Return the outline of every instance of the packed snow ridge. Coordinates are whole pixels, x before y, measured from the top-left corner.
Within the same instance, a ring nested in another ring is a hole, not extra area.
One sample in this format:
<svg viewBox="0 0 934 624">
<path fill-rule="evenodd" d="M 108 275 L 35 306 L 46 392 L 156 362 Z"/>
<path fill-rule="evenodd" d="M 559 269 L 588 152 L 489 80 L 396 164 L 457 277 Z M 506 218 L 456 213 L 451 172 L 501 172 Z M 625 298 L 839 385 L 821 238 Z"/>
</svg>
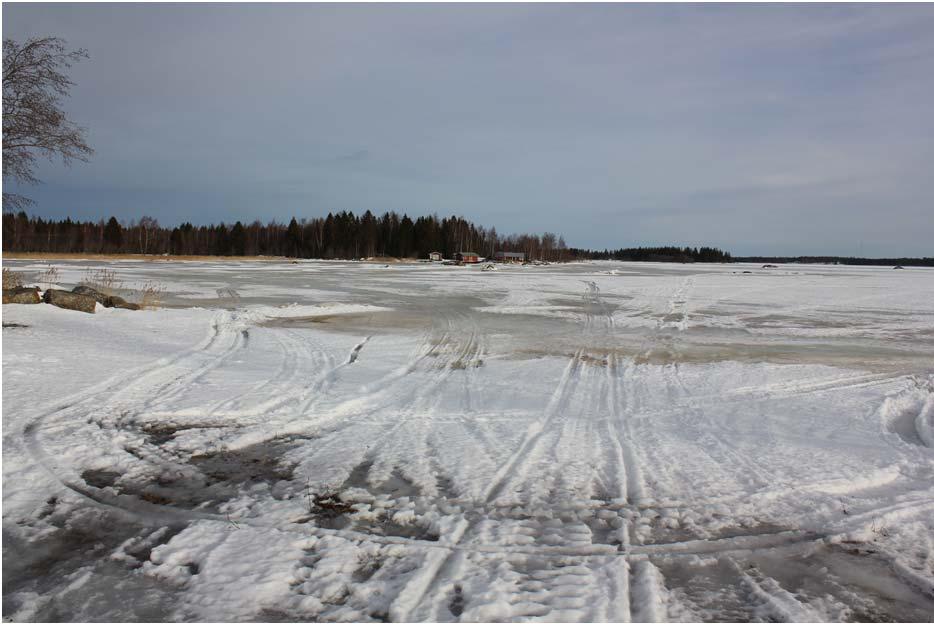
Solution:
<svg viewBox="0 0 934 624">
<path fill-rule="evenodd" d="M 3 616 L 10 621 L 46 620 L 345 621 L 752 621 L 929 620 L 934 610 L 934 270 L 828 266 L 671 265 L 624 263 L 481 267 L 330 262 L 73 262 L 59 262 L 56 288 L 74 286 L 91 266 L 112 269 L 126 282 L 157 282 L 167 288 L 163 308 L 138 311 L 99 309 L 94 316 L 43 305 L 3 305 Z M 33 279 L 46 264 L 12 260 L 5 265 Z"/>
</svg>

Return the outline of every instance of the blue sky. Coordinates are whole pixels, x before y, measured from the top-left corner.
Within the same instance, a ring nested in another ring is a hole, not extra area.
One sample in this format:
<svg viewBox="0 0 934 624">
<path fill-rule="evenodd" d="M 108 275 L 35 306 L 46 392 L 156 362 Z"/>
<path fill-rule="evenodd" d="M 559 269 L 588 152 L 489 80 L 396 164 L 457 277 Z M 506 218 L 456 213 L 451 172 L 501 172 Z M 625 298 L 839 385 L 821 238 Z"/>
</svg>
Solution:
<svg viewBox="0 0 934 624">
<path fill-rule="evenodd" d="M 3 3 L 3 37 L 55 35 L 89 51 L 90 59 L 72 68 L 76 85 L 65 107 L 97 151 L 90 164 L 42 164 L 38 173 L 44 184 L 21 190 L 38 201 L 35 214 L 84 218 L 155 216 L 161 223 L 286 219 L 340 210 L 459 214 L 503 232 L 555 231 L 575 246 L 598 248 L 667 243 L 720 246 L 739 254 L 934 255 L 934 5 L 132 5 Z"/>
</svg>

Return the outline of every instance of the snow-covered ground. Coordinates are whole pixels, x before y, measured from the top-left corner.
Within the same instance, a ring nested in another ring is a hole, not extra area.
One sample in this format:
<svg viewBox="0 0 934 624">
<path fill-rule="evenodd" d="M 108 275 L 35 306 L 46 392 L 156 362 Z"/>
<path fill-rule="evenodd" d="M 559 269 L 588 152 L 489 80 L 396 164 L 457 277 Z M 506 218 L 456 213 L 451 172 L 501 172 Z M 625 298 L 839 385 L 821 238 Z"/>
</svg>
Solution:
<svg viewBox="0 0 934 624">
<path fill-rule="evenodd" d="M 934 599 L 934 270 L 831 266 L 678 265 L 603 263 L 498 268 L 328 262 L 73 262 L 56 262 L 60 286 L 77 284 L 91 266 L 112 268 L 126 285 L 160 282 L 168 289 L 165 308 L 138 312 L 109 309 L 90 315 L 40 305 L 3 305 L 3 616 L 11 620 L 548 620 L 931 620 Z M 12 260 L 3 265 L 36 276 L 46 264 Z"/>
</svg>

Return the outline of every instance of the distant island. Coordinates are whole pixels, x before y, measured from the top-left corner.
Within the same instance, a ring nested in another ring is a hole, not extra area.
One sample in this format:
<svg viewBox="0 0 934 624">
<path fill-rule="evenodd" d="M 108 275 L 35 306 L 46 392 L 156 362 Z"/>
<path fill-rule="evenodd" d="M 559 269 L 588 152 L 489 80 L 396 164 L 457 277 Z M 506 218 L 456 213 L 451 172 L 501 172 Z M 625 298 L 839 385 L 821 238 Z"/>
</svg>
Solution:
<svg viewBox="0 0 934 624">
<path fill-rule="evenodd" d="M 527 259 L 555 262 L 596 259 L 675 262 L 731 262 L 730 253 L 711 247 L 644 247 L 597 251 L 567 246 L 563 237 L 553 233 L 500 235 L 495 228 L 482 227 L 458 216 L 440 218 L 436 215 L 412 218 L 389 211 L 378 217 L 367 210 L 361 217 L 346 211 L 308 219 L 291 219 L 288 224 L 273 221 L 229 224 L 194 225 L 188 222 L 172 227 L 163 226 L 149 216 L 122 224 L 114 216 L 105 221 L 48 220 L 21 212 L 3 214 L 3 251 L 10 252 L 71 254 L 131 254 L 185 256 L 280 256 L 299 258 L 350 259 L 381 257 L 404 258 L 428 258 L 430 253 L 439 251 L 446 259 L 458 252 L 471 251 L 491 259 L 498 252 L 522 252 Z"/>
<path fill-rule="evenodd" d="M 925 266 L 929 267 L 934 266 L 934 257 L 914 258 L 903 257 L 899 258 L 873 258 L 830 256 L 796 256 L 792 257 L 776 256 L 747 256 L 734 258 L 735 262 L 758 263 L 788 263 L 821 264 L 862 265 Z"/>
</svg>

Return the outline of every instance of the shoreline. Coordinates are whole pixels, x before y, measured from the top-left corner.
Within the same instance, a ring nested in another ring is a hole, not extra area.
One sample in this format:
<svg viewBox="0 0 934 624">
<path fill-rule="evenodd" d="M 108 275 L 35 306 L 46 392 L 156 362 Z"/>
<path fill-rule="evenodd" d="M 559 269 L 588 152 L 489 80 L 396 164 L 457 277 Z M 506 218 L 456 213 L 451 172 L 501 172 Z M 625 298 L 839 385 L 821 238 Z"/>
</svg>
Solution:
<svg viewBox="0 0 934 624">
<path fill-rule="evenodd" d="M 135 260 L 149 262 L 242 260 L 275 262 L 282 261 L 287 261 L 291 259 L 283 256 L 222 256 L 200 255 L 174 255 L 132 254 L 102 254 L 31 252 L 4 252 L 0 256 L 4 260 L 86 260 L 90 261 L 111 260 Z"/>
<path fill-rule="evenodd" d="M 313 260 L 321 261 L 326 259 L 295 258 L 283 256 L 225 256 L 203 255 L 168 255 L 136 254 L 98 254 L 31 252 L 4 252 L 0 256 L 3 261 L 12 260 L 62 260 L 85 261 L 110 261 L 129 260 L 147 262 L 211 261 L 212 262 L 298 262 Z M 377 257 L 363 260 L 336 259 L 332 261 L 374 263 L 419 263 L 417 259 L 403 258 L 405 259 Z"/>
</svg>

